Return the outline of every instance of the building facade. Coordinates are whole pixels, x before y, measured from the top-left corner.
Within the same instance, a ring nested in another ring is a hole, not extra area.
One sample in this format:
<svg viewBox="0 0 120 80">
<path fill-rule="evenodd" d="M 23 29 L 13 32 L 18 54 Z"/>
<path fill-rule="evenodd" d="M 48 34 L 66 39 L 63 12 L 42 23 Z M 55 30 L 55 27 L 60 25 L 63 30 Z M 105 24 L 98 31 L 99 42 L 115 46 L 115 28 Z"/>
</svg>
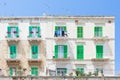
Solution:
<svg viewBox="0 0 120 80">
<path fill-rule="evenodd" d="M 77 70 L 81 71 L 82 73 L 97 72 L 101 72 L 105 75 L 114 75 L 115 67 L 114 69 L 115 44 L 114 46 L 115 40 L 115 36 L 114 31 L 115 27 L 114 18 L 113 16 L 43 16 L 41 17 L 1 17 L 0 20 L 0 49 L 1 47 L 0 54 L 0 67 L 2 74 L 7 76 L 9 75 L 13 76 L 17 75 L 21 75 L 44 76 L 51 76 L 58 75 L 56 76 L 69 74 Z"/>
</svg>

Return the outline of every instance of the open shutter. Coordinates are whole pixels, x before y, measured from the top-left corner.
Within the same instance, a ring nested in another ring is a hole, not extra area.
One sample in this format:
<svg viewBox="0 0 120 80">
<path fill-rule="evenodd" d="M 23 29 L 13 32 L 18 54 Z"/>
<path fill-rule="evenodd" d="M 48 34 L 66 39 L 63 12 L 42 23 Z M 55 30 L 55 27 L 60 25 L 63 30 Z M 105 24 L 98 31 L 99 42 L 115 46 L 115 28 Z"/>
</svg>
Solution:
<svg viewBox="0 0 120 80">
<path fill-rule="evenodd" d="M 97 27 L 94 27 L 94 36 L 97 37 Z"/>
<path fill-rule="evenodd" d="M 55 58 L 58 58 L 58 45 L 55 45 Z"/>
<path fill-rule="evenodd" d="M 13 75 L 13 71 L 12 67 L 9 67 L 9 73 L 11 77 Z"/>
<path fill-rule="evenodd" d="M 84 49 L 83 45 L 77 45 L 77 58 L 78 60 L 82 60 L 84 57 Z"/>
<path fill-rule="evenodd" d="M 58 29 L 58 26 L 55 26 L 55 31 L 59 30 Z"/>
<path fill-rule="evenodd" d="M 11 27 L 9 26 L 7 27 L 8 33 L 8 38 L 11 38 Z"/>
<path fill-rule="evenodd" d="M 16 37 L 19 37 L 19 30 L 17 25 L 16 28 Z"/>
<path fill-rule="evenodd" d="M 102 37 L 102 31 L 103 31 L 101 26 L 100 29 L 100 37 Z"/>
<path fill-rule="evenodd" d="M 67 45 L 64 45 L 64 58 L 67 58 Z"/>
<path fill-rule="evenodd" d="M 66 26 L 64 26 L 64 31 L 67 31 Z"/>
<path fill-rule="evenodd" d="M 77 38 L 83 38 L 83 27 L 77 27 Z"/>
<path fill-rule="evenodd" d="M 32 26 L 29 26 L 29 37 L 32 37 Z"/>
<path fill-rule="evenodd" d="M 40 26 L 36 27 L 38 28 L 38 37 L 41 37 Z"/>
</svg>

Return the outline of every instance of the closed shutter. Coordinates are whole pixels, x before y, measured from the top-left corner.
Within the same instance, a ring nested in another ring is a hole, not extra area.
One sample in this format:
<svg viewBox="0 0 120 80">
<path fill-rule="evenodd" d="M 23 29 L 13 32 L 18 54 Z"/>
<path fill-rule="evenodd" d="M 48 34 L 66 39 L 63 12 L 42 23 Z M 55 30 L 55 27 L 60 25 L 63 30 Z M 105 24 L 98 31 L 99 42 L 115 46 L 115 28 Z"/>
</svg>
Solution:
<svg viewBox="0 0 120 80">
<path fill-rule="evenodd" d="M 31 75 L 34 76 L 38 76 L 38 67 L 31 67 Z"/>
<path fill-rule="evenodd" d="M 58 45 L 55 45 L 55 58 L 58 58 Z"/>
<path fill-rule="evenodd" d="M 78 60 L 82 60 L 84 57 L 84 49 L 83 45 L 77 45 L 77 58 Z"/>
<path fill-rule="evenodd" d="M 16 37 L 19 37 L 19 29 L 17 25 L 16 30 Z"/>
<path fill-rule="evenodd" d="M 11 77 L 13 75 L 13 71 L 12 67 L 9 67 L 9 73 Z"/>
<path fill-rule="evenodd" d="M 9 26 L 7 27 L 8 31 L 8 38 L 11 38 L 11 27 Z"/>
<path fill-rule="evenodd" d="M 83 38 L 83 27 L 77 27 L 77 38 Z"/>
<path fill-rule="evenodd" d="M 64 45 L 64 58 L 67 58 L 67 45 Z"/>
<path fill-rule="evenodd" d="M 103 33 L 102 30 L 103 32 L 102 27 L 94 27 L 94 36 L 97 37 L 102 37 L 103 34 L 101 33 Z"/>
<path fill-rule="evenodd" d="M 15 45 L 11 45 L 10 48 L 10 58 L 15 59 L 16 57 L 16 46 Z"/>
<path fill-rule="evenodd" d="M 84 71 L 84 68 L 77 68 L 78 72 L 79 70 L 81 74 L 82 73 L 83 75 Z"/>
<path fill-rule="evenodd" d="M 101 45 L 97 45 L 96 48 L 96 58 L 103 58 L 103 46 Z"/>
<path fill-rule="evenodd" d="M 29 37 L 32 37 L 32 26 L 29 26 Z"/>
<path fill-rule="evenodd" d="M 40 26 L 36 27 L 38 28 L 38 37 L 41 37 Z"/>
<path fill-rule="evenodd" d="M 32 45 L 31 49 L 32 51 L 32 58 L 34 59 L 38 58 L 38 46 L 36 45 Z"/>
<path fill-rule="evenodd" d="M 64 75 L 67 74 L 67 68 L 64 68 Z"/>
</svg>

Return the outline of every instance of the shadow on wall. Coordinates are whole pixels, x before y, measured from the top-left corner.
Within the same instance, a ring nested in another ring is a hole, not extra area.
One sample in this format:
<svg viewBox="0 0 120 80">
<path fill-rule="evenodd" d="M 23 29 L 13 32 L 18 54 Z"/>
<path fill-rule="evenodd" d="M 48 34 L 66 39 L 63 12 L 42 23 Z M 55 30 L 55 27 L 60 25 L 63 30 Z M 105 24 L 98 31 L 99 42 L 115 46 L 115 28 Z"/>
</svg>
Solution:
<svg viewBox="0 0 120 80">
<path fill-rule="evenodd" d="M 109 57 L 113 56 L 112 51 L 112 49 L 109 44 L 110 44 L 107 40 L 104 45 L 104 56 L 111 58 Z"/>
</svg>

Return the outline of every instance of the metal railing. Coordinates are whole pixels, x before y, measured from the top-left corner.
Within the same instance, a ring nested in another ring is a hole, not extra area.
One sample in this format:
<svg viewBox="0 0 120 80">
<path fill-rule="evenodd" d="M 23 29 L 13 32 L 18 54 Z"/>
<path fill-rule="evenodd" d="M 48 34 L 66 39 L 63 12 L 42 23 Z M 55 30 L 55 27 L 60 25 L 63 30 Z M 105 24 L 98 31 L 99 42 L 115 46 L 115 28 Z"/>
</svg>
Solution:
<svg viewBox="0 0 120 80">
<path fill-rule="evenodd" d="M 120 77 L 118 76 L 111 76 L 97 77 L 93 76 L 89 77 L 81 77 L 67 76 L 40 76 L 36 77 L 30 76 L 11 76 L 13 77 L 7 76 L 0 76 L 0 80 L 120 80 Z"/>
</svg>

